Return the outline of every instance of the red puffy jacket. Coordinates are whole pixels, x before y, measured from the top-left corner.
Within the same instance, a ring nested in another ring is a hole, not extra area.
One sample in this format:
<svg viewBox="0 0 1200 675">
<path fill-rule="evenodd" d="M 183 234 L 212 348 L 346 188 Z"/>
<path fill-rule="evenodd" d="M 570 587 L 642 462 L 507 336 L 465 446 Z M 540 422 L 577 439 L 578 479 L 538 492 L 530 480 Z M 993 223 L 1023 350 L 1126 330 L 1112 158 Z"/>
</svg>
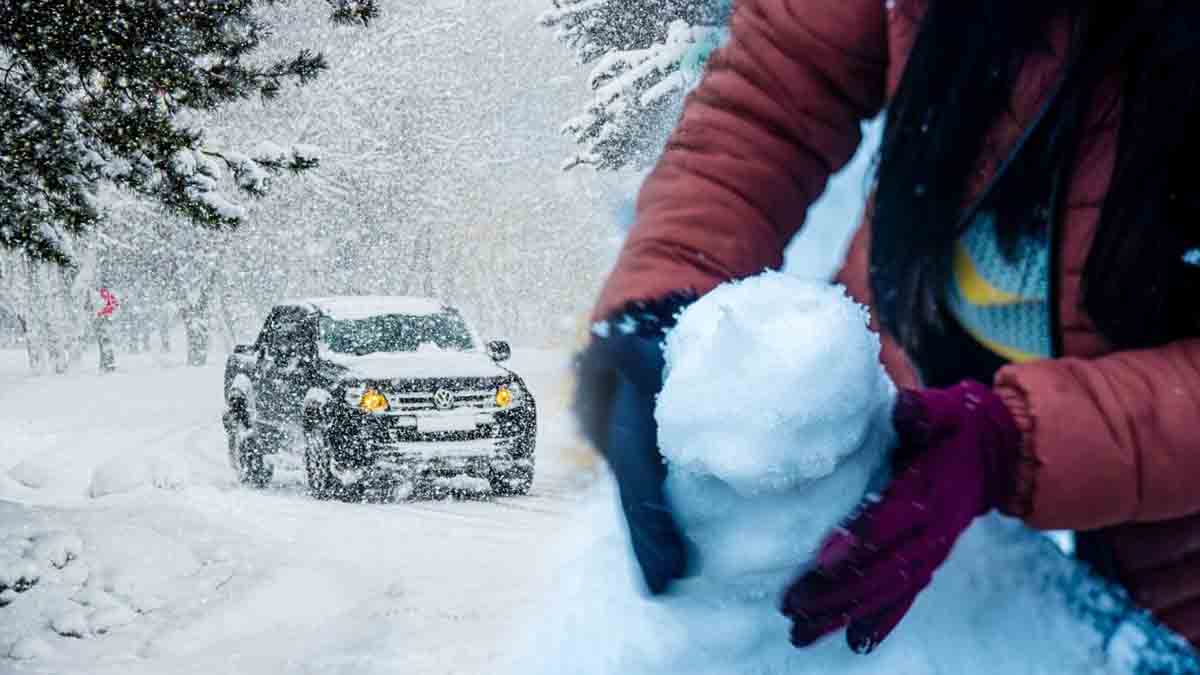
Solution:
<svg viewBox="0 0 1200 675">
<path fill-rule="evenodd" d="M 689 97 L 679 123 L 639 196 L 637 222 L 600 297 L 595 315 L 604 316 L 631 300 L 652 299 L 688 286 L 702 293 L 725 281 L 781 266 L 784 247 L 802 224 L 808 207 L 824 190 L 828 177 L 847 162 L 861 141 L 860 123 L 879 113 L 898 84 L 923 11 L 921 0 L 738 0 L 732 13 L 730 42 L 711 57 L 705 78 Z M 1096 95 L 1060 216 L 1061 232 L 1056 250 L 1059 330 L 1064 357 L 1002 368 L 994 384 L 1025 432 L 1020 497 L 1005 509 L 1036 527 L 1090 530 L 1113 554 L 1117 574 L 1135 598 L 1196 644 L 1200 644 L 1200 460 L 1200 340 L 1185 340 L 1152 350 L 1113 352 L 1081 307 L 1081 276 L 1114 167 L 1120 114 L 1120 81 L 1116 72 Z M 991 128 L 976 166 L 969 198 L 982 189 L 1048 95 L 1063 66 L 1069 31 L 1065 24 L 1052 30 L 1056 53 L 1032 56 L 1018 79 L 1009 111 Z M 868 275 L 870 208 L 838 277 L 861 303 L 871 305 Z M 897 343 L 885 334 L 883 362 L 900 384 L 916 383 L 913 367 Z"/>
</svg>

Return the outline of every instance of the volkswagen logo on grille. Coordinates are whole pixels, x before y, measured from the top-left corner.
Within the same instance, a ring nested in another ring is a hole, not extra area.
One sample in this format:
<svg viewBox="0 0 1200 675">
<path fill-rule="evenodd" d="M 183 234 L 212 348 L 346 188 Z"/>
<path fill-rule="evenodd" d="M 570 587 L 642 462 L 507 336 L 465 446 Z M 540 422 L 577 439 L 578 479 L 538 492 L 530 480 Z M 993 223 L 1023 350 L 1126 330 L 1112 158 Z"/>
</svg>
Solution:
<svg viewBox="0 0 1200 675">
<path fill-rule="evenodd" d="M 439 389 L 434 393 L 433 400 L 434 404 L 437 409 L 444 410 L 452 408 L 455 402 L 454 393 L 446 389 Z"/>
</svg>

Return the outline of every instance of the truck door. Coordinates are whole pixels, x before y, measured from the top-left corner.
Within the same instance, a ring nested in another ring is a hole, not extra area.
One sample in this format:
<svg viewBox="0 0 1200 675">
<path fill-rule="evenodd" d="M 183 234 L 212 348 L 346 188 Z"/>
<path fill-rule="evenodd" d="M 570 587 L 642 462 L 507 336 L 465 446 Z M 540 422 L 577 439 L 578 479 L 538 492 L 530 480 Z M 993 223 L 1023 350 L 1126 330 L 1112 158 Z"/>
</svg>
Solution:
<svg viewBox="0 0 1200 675">
<path fill-rule="evenodd" d="M 301 422 L 303 399 L 308 389 L 315 343 L 311 325 L 315 320 L 311 313 L 300 307 L 283 307 L 273 312 L 265 327 L 260 340 L 256 405 L 260 421 L 271 426 L 283 427 Z"/>
</svg>

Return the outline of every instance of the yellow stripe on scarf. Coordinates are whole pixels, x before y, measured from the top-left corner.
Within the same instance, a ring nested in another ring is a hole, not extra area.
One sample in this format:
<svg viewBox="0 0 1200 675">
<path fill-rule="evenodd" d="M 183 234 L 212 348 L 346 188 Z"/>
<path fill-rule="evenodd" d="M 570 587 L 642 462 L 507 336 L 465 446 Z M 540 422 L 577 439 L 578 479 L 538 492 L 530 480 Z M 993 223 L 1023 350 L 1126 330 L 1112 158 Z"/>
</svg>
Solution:
<svg viewBox="0 0 1200 675">
<path fill-rule="evenodd" d="M 982 307 L 987 306 L 999 306 L 1016 304 L 1030 300 L 1019 295 L 998 289 L 980 275 L 970 255 L 961 242 L 956 244 L 953 259 L 953 269 L 956 281 L 962 296 L 969 304 Z"/>
<path fill-rule="evenodd" d="M 1041 359 L 1041 356 L 1023 351 L 988 339 L 974 330 L 963 322 L 962 327 L 970 336 L 986 349 L 1002 357 L 1012 363 L 1025 363 Z"/>
</svg>

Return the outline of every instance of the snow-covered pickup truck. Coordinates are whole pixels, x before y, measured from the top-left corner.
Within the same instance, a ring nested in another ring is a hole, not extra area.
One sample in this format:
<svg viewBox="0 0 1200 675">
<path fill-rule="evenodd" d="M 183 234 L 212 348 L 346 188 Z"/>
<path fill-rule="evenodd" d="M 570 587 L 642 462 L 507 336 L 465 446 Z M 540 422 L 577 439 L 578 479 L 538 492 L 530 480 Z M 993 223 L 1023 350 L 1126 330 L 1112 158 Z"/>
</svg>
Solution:
<svg viewBox="0 0 1200 675">
<path fill-rule="evenodd" d="M 255 344 L 238 346 L 226 362 L 224 421 L 232 464 L 241 482 L 262 487 L 272 480 L 274 462 L 268 456 L 302 445 L 306 477 L 311 493 L 318 498 L 362 496 L 367 489 L 382 489 L 399 498 L 457 492 L 510 495 L 527 493 L 533 481 L 537 417 L 534 399 L 519 375 L 500 365 L 512 352 L 503 341 L 483 342 L 456 309 L 427 298 L 361 296 L 313 299 L 282 304 L 272 309 Z"/>
</svg>

